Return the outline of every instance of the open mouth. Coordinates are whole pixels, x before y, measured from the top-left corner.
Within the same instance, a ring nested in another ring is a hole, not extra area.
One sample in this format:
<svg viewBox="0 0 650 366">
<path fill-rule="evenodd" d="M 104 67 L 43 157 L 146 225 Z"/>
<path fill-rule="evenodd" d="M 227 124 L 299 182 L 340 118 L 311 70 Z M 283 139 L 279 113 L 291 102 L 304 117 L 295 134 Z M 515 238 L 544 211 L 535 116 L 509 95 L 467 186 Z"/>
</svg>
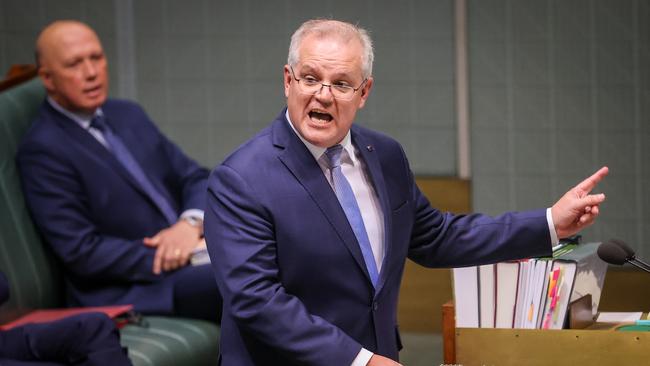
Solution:
<svg viewBox="0 0 650 366">
<path fill-rule="evenodd" d="M 330 114 L 322 111 L 317 110 L 313 110 L 308 113 L 308 114 L 311 120 L 318 123 L 326 123 L 330 122 L 333 118 Z"/>
<path fill-rule="evenodd" d="M 97 93 L 101 90 L 101 85 L 98 85 L 93 87 L 85 89 L 84 88 L 84 93 L 88 94 L 93 95 Z"/>
</svg>

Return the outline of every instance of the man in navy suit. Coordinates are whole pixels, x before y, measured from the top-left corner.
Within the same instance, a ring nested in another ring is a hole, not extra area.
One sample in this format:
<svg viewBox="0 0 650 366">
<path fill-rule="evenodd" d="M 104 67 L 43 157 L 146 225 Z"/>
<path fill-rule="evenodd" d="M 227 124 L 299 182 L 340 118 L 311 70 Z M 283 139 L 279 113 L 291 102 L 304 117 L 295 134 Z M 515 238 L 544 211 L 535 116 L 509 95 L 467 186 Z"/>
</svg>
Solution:
<svg viewBox="0 0 650 366">
<path fill-rule="evenodd" d="M 50 365 L 121 366 L 131 365 L 125 350 L 121 346 L 119 340 L 119 333 L 112 319 L 102 313 L 85 313 L 46 323 L 28 324 L 0 332 L 0 364 L 4 366 Z M 4 273 L 0 272 L 0 304 L 4 303 L 9 297 L 9 285 Z"/>
<path fill-rule="evenodd" d="M 464 266 L 532 256 L 551 255 L 552 243 L 594 222 L 605 196 L 588 194 L 607 173 L 605 167 L 567 193 L 551 208 L 492 217 L 477 214 L 461 216 L 442 213 L 432 208 L 415 184 L 403 148 L 390 137 L 353 124 L 357 110 L 363 107 L 373 86 L 372 69 L 373 54 L 371 41 L 366 31 L 348 23 L 331 20 L 315 20 L 304 23 L 292 36 L 287 64 L 284 68 L 284 84 L 287 106 L 270 126 L 248 141 L 216 168 L 209 179 L 205 229 L 211 260 L 224 301 L 221 343 L 221 365 L 396 365 L 400 346 L 396 315 L 398 291 L 406 257 L 428 267 Z"/>
<path fill-rule="evenodd" d="M 202 244 L 202 225 L 207 173 L 162 134 L 139 106 L 127 101 L 107 99 L 108 84 L 107 63 L 101 44 L 95 32 L 86 25 L 76 21 L 57 21 L 46 27 L 38 37 L 36 49 L 40 77 L 49 95 L 19 149 L 18 160 L 25 196 L 35 223 L 64 266 L 69 306 L 132 304 L 137 311 L 150 314 L 169 314 L 218 321 L 221 309 L 221 300 L 210 266 L 188 266 L 192 252 Z"/>
</svg>

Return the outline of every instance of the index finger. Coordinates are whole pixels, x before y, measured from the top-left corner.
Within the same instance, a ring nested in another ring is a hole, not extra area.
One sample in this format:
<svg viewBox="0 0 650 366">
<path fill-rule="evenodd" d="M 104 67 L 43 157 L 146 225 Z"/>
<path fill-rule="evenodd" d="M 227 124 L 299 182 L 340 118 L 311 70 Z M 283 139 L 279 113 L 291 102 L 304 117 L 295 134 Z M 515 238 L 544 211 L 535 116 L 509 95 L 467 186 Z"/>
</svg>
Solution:
<svg viewBox="0 0 650 366">
<path fill-rule="evenodd" d="M 577 185 L 576 188 L 584 193 L 588 193 L 607 175 L 609 171 L 608 167 L 604 166 L 595 173 Z"/>
</svg>

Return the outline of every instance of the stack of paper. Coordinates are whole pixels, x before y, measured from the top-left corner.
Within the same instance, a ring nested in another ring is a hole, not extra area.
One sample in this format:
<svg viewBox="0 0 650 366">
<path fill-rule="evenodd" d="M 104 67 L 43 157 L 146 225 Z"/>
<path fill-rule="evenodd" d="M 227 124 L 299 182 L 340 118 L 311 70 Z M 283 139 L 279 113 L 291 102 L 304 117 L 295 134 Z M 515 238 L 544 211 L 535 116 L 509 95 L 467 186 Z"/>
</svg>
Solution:
<svg viewBox="0 0 650 366">
<path fill-rule="evenodd" d="M 479 306 L 478 301 L 478 280 L 477 267 L 465 267 L 463 268 L 457 268 L 453 269 L 454 298 L 456 299 L 455 313 L 456 317 L 456 327 L 462 327 L 471 328 L 479 326 L 479 319 L 478 312 Z"/>
<path fill-rule="evenodd" d="M 480 327 L 485 328 L 494 328 L 495 324 L 496 293 L 495 280 L 495 265 L 490 264 L 488 265 L 483 265 L 478 267 L 479 273 L 479 293 L 480 299 L 479 301 Z"/>
<path fill-rule="evenodd" d="M 570 303 L 588 294 L 592 296 L 592 310 L 596 314 L 607 268 L 607 264 L 598 258 L 596 251 L 600 243 L 576 244 L 559 247 L 554 252 L 553 258 L 543 258 L 529 259 L 458 269 L 454 269 L 454 293 L 457 312 L 457 327 L 477 327 L 558 329 L 563 328 Z"/>
</svg>

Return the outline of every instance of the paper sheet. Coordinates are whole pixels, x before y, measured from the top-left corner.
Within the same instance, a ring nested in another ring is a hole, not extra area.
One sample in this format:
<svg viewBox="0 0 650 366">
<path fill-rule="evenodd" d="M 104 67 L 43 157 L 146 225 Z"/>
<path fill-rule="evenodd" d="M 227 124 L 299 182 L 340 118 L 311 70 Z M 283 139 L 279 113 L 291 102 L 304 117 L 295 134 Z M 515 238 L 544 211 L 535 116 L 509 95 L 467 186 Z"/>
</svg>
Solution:
<svg viewBox="0 0 650 366">
<path fill-rule="evenodd" d="M 598 316 L 596 321 L 606 323 L 617 323 L 634 322 L 637 320 L 641 319 L 642 312 L 601 312 Z"/>
</svg>

